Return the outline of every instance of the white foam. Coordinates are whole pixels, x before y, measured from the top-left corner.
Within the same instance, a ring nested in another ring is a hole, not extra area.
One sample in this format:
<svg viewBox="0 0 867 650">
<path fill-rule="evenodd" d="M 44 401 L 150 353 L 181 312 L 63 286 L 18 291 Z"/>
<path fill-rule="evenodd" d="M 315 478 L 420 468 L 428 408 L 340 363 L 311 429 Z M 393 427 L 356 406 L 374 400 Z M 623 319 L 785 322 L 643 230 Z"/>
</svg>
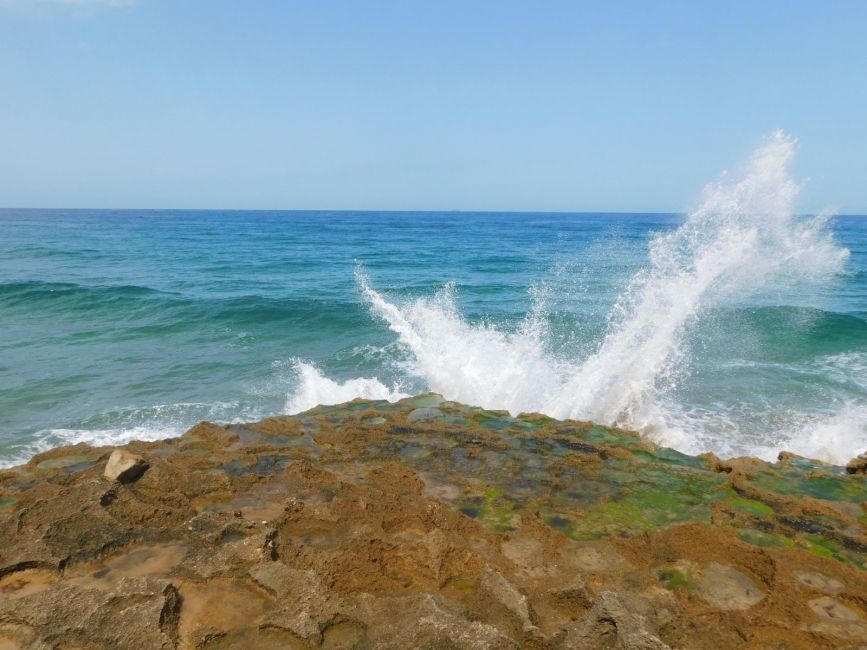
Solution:
<svg viewBox="0 0 867 650">
<path fill-rule="evenodd" d="M 469 323 L 457 308 L 453 287 L 448 285 L 433 298 L 416 299 L 400 306 L 373 289 L 361 270 L 357 273 L 359 284 L 373 314 L 384 320 L 412 356 L 405 370 L 422 379 L 429 389 L 456 401 L 513 412 L 538 411 L 557 418 L 584 419 L 646 431 L 659 442 L 694 452 L 696 436 L 678 426 L 669 426 L 669 395 L 689 363 L 684 350 L 684 332 L 707 308 L 767 292 L 778 293 L 821 283 L 841 270 L 849 252 L 835 244 L 826 226 L 827 215 L 806 219 L 796 217 L 793 205 L 799 189 L 789 173 L 796 142 L 778 131 L 755 153 L 739 176 L 725 176 L 706 188 L 702 202 L 677 229 L 657 236 L 650 243 L 648 267 L 634 276 L 609 316 L 607 333 L 593 353 L 583 359 L 561 358 L 547 350 L 545 302 L 536 296 L 536 307 L 516 331 L 506 331 L 488 323 Z M 292 412 L 321 403 L 335 403 L 361 395 L 388 399 L 397 393 L 375 378 L 360 378 L 341 383 L 330 381 L 309 364 L 299 364 L 300 386 L 286 407 Z M 802 447 L 820 450 L 818 440 L 824 435 L 836 453 L 846 454 L 849 441 L 830 424 L 805 437 Z M 722 440 L 708 446 L 724 449 L 733 445 Z"/>
<path fill-rule="evenodd" d="M 785 450 L 807 457 L 838 465 L 844 464 L 859 454 L 867 451 L 867 405 L 847 404 L 839 413 L 823 417 L 810 418 L 791 434 L 785 437 L 781 442 L 774 446 L 758 447 L 755 451 L 757 456 L 770 460 L 775 459 L 779 451 Z"/>
<path fill-rule="evenodd" d="M 25 463 L 36 454 L 61 446 L 83 443 L 95 446 L 107 446 L 122 445 L 136 440 L 153 441 L 179 436 L 196 423 L 203 420 L 241 422 L 260 419 L 269 414 L 256 408 L 233 401 L 208 403 L 182 402 L 141 407 L 127 407 L 106 411 L 90 418 L 76 422 L 70 427 L 45 429 L 34 433 L 32 441 L 19 445 L 10 445 L 0 461 L 0 468 Z"/>
<path fill-rule="evenodd" d="M 294 366 L 298 375 L 298 386 L 287 401 L 285 408 L 286 414 L 294 414 L 308 410 L 320 404 L 336 404 L 346 402 L 356 398 L 396 401 L 408 396 L 400 391 L 398 386 L 390 388 L 375 378 L 356 378 L 340 383 L 327 378 L 311 363 L 296 361 Z"/>
<path fill-rule="evenodd" d="M 179 436 L 188 428 L 179 426 L 155 427 L 145 425 L 126 428 L 82 429 L 57 428 L 47 429 L 36 433 L 33 441 L 15 448 L 11 455 L 0 459 L 0 468 L 13 466 L 25 463 L 36 454 L 61 446 L 83 443 L 93 446 L 110 446 L 123 445 L 133 441 L 154 441 Z"/>
</svg>

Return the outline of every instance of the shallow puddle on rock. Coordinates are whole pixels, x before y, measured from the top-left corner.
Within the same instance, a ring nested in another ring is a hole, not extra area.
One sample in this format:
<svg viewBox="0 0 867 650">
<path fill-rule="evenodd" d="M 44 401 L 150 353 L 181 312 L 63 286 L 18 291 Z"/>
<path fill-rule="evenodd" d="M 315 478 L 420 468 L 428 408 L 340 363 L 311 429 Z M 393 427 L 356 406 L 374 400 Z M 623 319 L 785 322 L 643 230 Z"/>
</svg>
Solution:
<svg viewBox="0 0 867 650">
<path fill-rule="evenodd" d="M 432 406 L 416 408 L 408 414 L 406 418 L 408 422 L 426 422 L 438 419 L 444 416 L 444 413 L 439 409 Z"/>
<path fill-rule="evenodd" d="M 574 567 L 580 571 L 595 573 L 619 571 L 625 568 L 627 564 L 623 557 L 612 548 L 602 544 L 582 544 L 569 552 L 569 557 Z"/>
<path fill-rule="evenodd" d="M 414 444 L 408 444 L 402 448 L 398 454 L 399 457 L 405 460 L 410 461 L 423 460 L 431 455 L 431 450 L 425 447 Z"/>
<path fill-rule="evenodd" d="M 97 562 L 74 567 L 67 572 L 69 582 L 80 586 L 105 590 L 111 590 L 122 578 L 133 577 L 166 576 L 184 557 L 187 549 L 182 545 L 155 545 L 157 546 L 138 547 L 121 554 L 115 555 Z"/>
<path fill-rule="evenodd" d="M 308 650 L 311 646 L 299 640 L 292 634 L 278 630 L 270 629 L 250 629 L 227 634 L 208 642 L 202 647 L 207 650 Z M 352 646 L 341 646 L 348 648 Z"/>
<path fill-rule="evenodd" d="M 544 549 L 540 541 L 531 537 L 515 537 L 501 543 L 501 550 L 504 556 L 510 560 L 516 565 L 522 568 L 527 569 L 542 565 L 545 561 Z"/>
<path fill-rule="evenodd" d="M 271 521 L 280 517 L 285 511 L 285 502 L 290 496 L 288 492 L 276 488 L 276 490 L 265 490 L 257 494 L 239 496 L 224 506 L 234 512 L 241 511 L 243 519 L 259 521 Z"/>
<path fill-rule="evenodd" d="M 459 498 L 461 495 L 459 488 L 454 485 L 446 483 L 441 483 L 426 475 L 422 475 L 425 486 L 423 493 L 425 496 L 439 500 L 452 501 Z"/>
<path fill-rule="evenodd" d="M 839 592 L 843 589 L 844 585 L 839 581 L 817 572 L 805 571 L 797 571 L 793 574 L 799 582 L 809 587 L 828 594 L 835 594 Z"/>
<path fill-rule="evenodd" d="M 325 650 L 345 650 L 351 648 L 355 648 L 361 642 L 365 635 L 364 628 L 357 624 L 350 621 L 344 621 L 331 626 L 326 629 L 323 635 L 323 640 L 321 647 Z"/>
<path fill-rule="evenodd" d="M 9 574 L 0 579 L 0 600 L 20 598 L 46 590 L 58 580 L 57 576 L 54 572 L 42 569 L 27 569 Z"/>
<path fill-rule="evenodd" d="M 766 596 L 750 578 L 732 567 L 711 562 L 704 571 L 702 576 L 697 582 L 697 593 L 712 606 L 721 610 L 744 610 L 756 604 Z"/>
<path fill-rule="evenodd" d="M 43 470 L 48 469 L 61 469 L 73 466 L 90 466 L 95 463 L 86 456 L 82 455 L 69 455 L 56 457 L 44 460 L 37 464 L 37 469 Z"/>
<path fill-rule="evenodd" d="M 182 584 L 180 590 L 182 601 L 179 629 L 180 637 L 188 641 L 198 640 L 204 635 L 217 633 L 236 632 L 245 628 L 255 628 L 257 622 L 265 612 L 270 599 L 265 593 L 244 582 L 219 580 L 202 584 L 194 583 Z M 231 637 L 223 639 L 228 645 L 208 645 L 207 648 L 256 648 L 268 646 L 254 644 L 240 645 L 232 645 L 235 641 Z M 243 634 L 237 637 L 238 644 L 243 638 Z"/>
<path fill-rule="evenodd" d="M 858 621 L 862 618 L 857 611 L 828 596 L 824 596 L 807 602 L 809 607 L 818 618 L 829 621 L 844 622 Z"/>
<path fill-rule="evenodd" d="M 255 474 L 260 476 L 264 476 L 279 473 L 291 462 L 290 458 L 278 455 L 269 454 L 258 456 L 254 459 L 233 459 L 222 466 L 222 470 L 233 476 L 238 477 L 248 474 Z"/>
</svg>

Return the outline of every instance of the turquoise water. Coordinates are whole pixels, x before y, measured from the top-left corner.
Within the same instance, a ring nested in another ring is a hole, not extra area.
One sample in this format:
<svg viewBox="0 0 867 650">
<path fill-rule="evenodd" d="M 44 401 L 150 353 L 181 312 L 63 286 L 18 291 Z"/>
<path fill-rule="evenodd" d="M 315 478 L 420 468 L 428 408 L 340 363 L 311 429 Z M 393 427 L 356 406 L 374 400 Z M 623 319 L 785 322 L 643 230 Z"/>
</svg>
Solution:
<svg viewBox="0 0 867 650">
<path fill-rule="evenodd" d="M 648 268 L 648 248 L 654 234 L 672 232 L 684 223 L 684 216 L 649 214 L 446 213 L 1 210 L 0 221 L 0 461 L 19 461 L 39 449 L 82 440 L 101 443 L 175 435 L 201 419 L 246 420 L 371 392 L 394 397 L 433 388 L 484 406 L 540 406 L 553 392 L 544 377 L 501 394 L 474 390 L 470 384 L 497 384 L 500 374 L 558 373 L 564 366 L 580 370 L 611 332 L 614 308 L 629 290 L 630 280 Z M 675 363 L 654 378 L 654 410 L 663 415 L 648 426 L 649 434 L 690 451 L 709 449 L 722 453 L 766 453 L 820 436 L 840 458 L 853 455 L 863 442 L 867 396 L 867 217 L 835 217 L 826 226 L 837 247 L 851 252 L 839 270 L 820 280 L 781 282 L 707 301 L 682 324 Z M 442 337 L 429 353 L 412 347 L 372 301 L 376 297 L 415 320 L 417 334 Z M 462 356 L 465 367 L 430 368 L 437 354 Z M 524 373 L 522 363 L 538 366 L 541 358 L 549 366 Z"/>
</svg>

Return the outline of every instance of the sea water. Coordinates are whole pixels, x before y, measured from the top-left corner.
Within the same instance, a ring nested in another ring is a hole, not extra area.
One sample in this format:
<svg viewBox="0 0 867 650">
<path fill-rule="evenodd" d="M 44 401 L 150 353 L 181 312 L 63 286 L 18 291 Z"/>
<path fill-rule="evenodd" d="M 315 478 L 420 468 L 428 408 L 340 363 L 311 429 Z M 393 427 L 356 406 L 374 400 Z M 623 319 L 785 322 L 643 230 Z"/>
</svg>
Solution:
<svg viewBox="0 0 867 650">
<path fill-rule="evenodd" d="M 782 448 L 839 464 L 867 448 L 867 217 L 798 214 L 798 185 L 789 172 L 795 143 L 776 133 L 736 172 L 712 182 L 689 214 L 166 211 L 122 210 L 0 210 L 0 464 L 20 463 L 39 450 L 75 442 L 110 444 L 178 435 L 199 420 L 250 420 L 363 397 L 393 400 L 428 389 L 472 405 L 590 420 L 636 429 L 657 442 L 688 452 L 773 457 Z"/>
</svg>

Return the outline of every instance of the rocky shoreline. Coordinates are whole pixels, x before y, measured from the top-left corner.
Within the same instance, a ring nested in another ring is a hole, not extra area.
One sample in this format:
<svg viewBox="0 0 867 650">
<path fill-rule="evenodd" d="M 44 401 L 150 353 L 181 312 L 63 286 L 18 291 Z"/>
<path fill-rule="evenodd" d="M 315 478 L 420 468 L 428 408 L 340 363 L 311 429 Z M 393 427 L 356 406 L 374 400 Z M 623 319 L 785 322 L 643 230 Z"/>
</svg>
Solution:
<svg viewBox="0 0 867 650">
<path fill-rule="evenodd" d="M 853 461 L 848 470 L 785 454 L 773 465 L 749 458 L 724 461 L 709 455 L 695 458 L 655 446 L 626 431 L 532 415 L 508 416 L 422 395 L 396 403 L 359 401 L 244 425 L 199 424 L 179 438 L 112 449 L 77 445 L 40 454 L 27 464 L 0 473 L 0 649 L 281 648 L 614 648 L 637 650 L 673 648 L 867 648 L 867 482 L 864 459 Z"/>
</svg>

